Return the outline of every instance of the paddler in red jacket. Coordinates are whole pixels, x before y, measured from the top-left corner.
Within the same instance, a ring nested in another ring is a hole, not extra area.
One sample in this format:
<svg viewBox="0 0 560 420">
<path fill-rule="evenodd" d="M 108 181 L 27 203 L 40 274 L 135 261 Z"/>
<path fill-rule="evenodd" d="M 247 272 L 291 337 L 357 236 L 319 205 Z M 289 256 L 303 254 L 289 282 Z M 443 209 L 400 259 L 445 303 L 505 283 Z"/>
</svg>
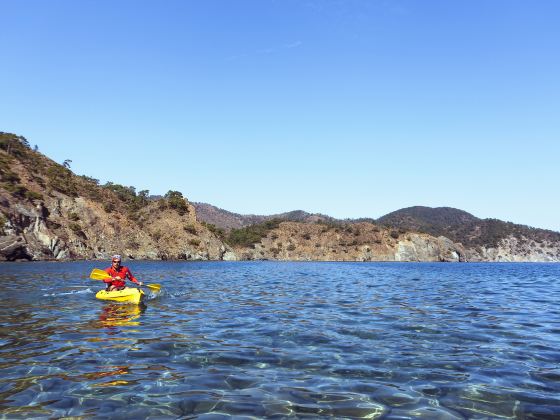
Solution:
<svg viewBox="0 0 560 420">
<path fill-rule="evenodd" d="M 125 288 L 125 282 L 127 277 L 131 281 L 142 287 L 143 283 L 138 281 L 132 274 L 128 267 L 121 266 L 121 255 L 113 255 L 112 260 L 112 266 L 104 270 L 112 277 L 103 281 L 107 284 L 106 291 L 121 290 Z"/>
</svg>

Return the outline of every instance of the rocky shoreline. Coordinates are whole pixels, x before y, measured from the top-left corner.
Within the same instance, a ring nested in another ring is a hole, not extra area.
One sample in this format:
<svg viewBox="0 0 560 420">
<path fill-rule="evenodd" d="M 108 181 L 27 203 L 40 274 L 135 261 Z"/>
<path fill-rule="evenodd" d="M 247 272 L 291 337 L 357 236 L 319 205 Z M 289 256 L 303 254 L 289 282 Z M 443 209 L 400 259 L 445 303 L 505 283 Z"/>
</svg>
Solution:
<svg viewBox="0 0 560 420">
<path fill-rule="evenodd" d="M 282 222 L 251 246 L 230 246 L 223 239 L 197 220 L 194 208 L 189 204 L 186 214 L 180 215 L 171 210 L 151 209 L 145 210 L 151 217 L 140 227 L 124 218 L 108 215 L 95 203 L 81 198 L 55 197 L 35 206 L 15 205 L 3 225 L 3 233 L 0 237 L 0 260 L 7 261 L 27 260 L 40 261 L 104 260 L 114 253 L 120 253 L 128 259 L 141 260 L 225 261 L 244 260 L 315 261 L 354 261 L 469 262 L 559 262 L 558 248 L 551 244 L 532 246 L 530 240 L 524 241 L 508 237 L 497 247 L 468 248 L 443 236 L 435 237 L 423 233 L 407 232 L 399 233 L 367 222 L 338 227 L 326 225 L 291 222 Z M 80 214 L 80 222 L 70 226 L 65 223 L 65 214 Z"/>
<path fill-rule="evenodd" d="M 170 191 L 163 197 L 150 197 L 147 192 L 111 183 L 101 186 L 97 180 L 72 173 L 67 164 L 60 165 L 29 147 L 24 138 L 0 132 L 0 261 L 41 261 L 104 260 L 116 252 L 128 259 L 200 261 L 216 260 L 346 261 L 507 262 L 560 262 L 560 233 L 535 229 L 498 221 L 481 221 L 468 213 L 453 209 L 446 209 L 447 216 L 459 214 L 457 225 L 433 230 L 441 233 L 429 234 L 401 221 L 415 221 L 413 209 L 391 222 L 393 226 L 367 221 L 337 221 L 327 216 L 310 215 L 300 211 L 284 214 L 296 220 L 268 221 L 257 229 L 250 226 L 228 232 L 199 218 L 195 206 L 176 191 Z M 215 217 L 226 215 L 242 225 L 271 219 L 263 216 L 246 217 L 223 211 L 222 215 L 211 209 Z M 443 210 L 421 208 L 425 212 L 437 214 Z M 457 240 L 459 233 L 469 242 Z M 463 225 L 471 229 L 461 234 Z M 487 234 L 499 230 L 500 236 Z"/>
</svg>

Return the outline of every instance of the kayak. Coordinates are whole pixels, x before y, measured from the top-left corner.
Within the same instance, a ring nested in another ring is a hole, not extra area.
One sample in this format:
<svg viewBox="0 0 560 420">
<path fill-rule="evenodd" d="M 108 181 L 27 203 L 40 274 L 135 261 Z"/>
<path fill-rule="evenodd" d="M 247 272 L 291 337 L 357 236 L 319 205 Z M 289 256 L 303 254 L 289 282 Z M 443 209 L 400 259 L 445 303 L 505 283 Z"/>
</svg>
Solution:
<svg viewBox="0 0 560 420">
<path fill-rule="evenodd" d="M 111 291 L 101 290 L 96 294 L 96 298 L 102 300 L 106 300 L 136 304 L 139 304 L 142 300 L 144 296 L 144 292 L 138 288 L 127 288 L 120 290 Z"/>
</svg>

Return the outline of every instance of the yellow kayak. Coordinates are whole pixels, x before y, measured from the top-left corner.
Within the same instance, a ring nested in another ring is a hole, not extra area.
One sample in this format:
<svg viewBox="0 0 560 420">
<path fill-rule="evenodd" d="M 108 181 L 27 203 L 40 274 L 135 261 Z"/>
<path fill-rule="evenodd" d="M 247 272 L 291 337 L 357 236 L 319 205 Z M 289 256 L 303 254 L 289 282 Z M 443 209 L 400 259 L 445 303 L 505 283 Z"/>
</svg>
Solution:
<svg viewBox="0 0 560 420">
<path fill-rule="evenodd" d="M 121 302 L 125 302 L 135 304 L 139 304 L 142 300 L 144 296 L 144 292 L 138 288 L 128 288 L 116 291 L 111 291 L 101 290 L 96 294 L 96 298 L 102 300 L 107 300 Z"/>
</svg>

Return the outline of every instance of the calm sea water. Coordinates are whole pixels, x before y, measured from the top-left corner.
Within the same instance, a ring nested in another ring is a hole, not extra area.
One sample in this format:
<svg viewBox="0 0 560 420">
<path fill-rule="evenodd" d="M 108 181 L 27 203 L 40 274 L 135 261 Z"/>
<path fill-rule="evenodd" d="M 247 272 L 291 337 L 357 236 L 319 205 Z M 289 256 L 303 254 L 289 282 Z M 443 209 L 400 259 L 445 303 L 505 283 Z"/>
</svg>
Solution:
<svg viewBox="0 0 560 420">
<path fill-rule="evenodd" d="M 96 300 L 94 294 L 103 284 L 86 278 L 92 268 L 108 265 L 91 262 L 69 263 L 20 263 L 0 265 L 0 418 L 58 418 L 68 416 L 91 418 L 218 418 L 309 417 L 413 419 L 422 418 L 560 418 L 560 264 L 476 264 L 207 262 L 199 263 L 133 262 L 127 264 L 141 281 L 163 284 L 163 293 L 149 297 L 144 307 L 114 304 Z"/>
</svg>

